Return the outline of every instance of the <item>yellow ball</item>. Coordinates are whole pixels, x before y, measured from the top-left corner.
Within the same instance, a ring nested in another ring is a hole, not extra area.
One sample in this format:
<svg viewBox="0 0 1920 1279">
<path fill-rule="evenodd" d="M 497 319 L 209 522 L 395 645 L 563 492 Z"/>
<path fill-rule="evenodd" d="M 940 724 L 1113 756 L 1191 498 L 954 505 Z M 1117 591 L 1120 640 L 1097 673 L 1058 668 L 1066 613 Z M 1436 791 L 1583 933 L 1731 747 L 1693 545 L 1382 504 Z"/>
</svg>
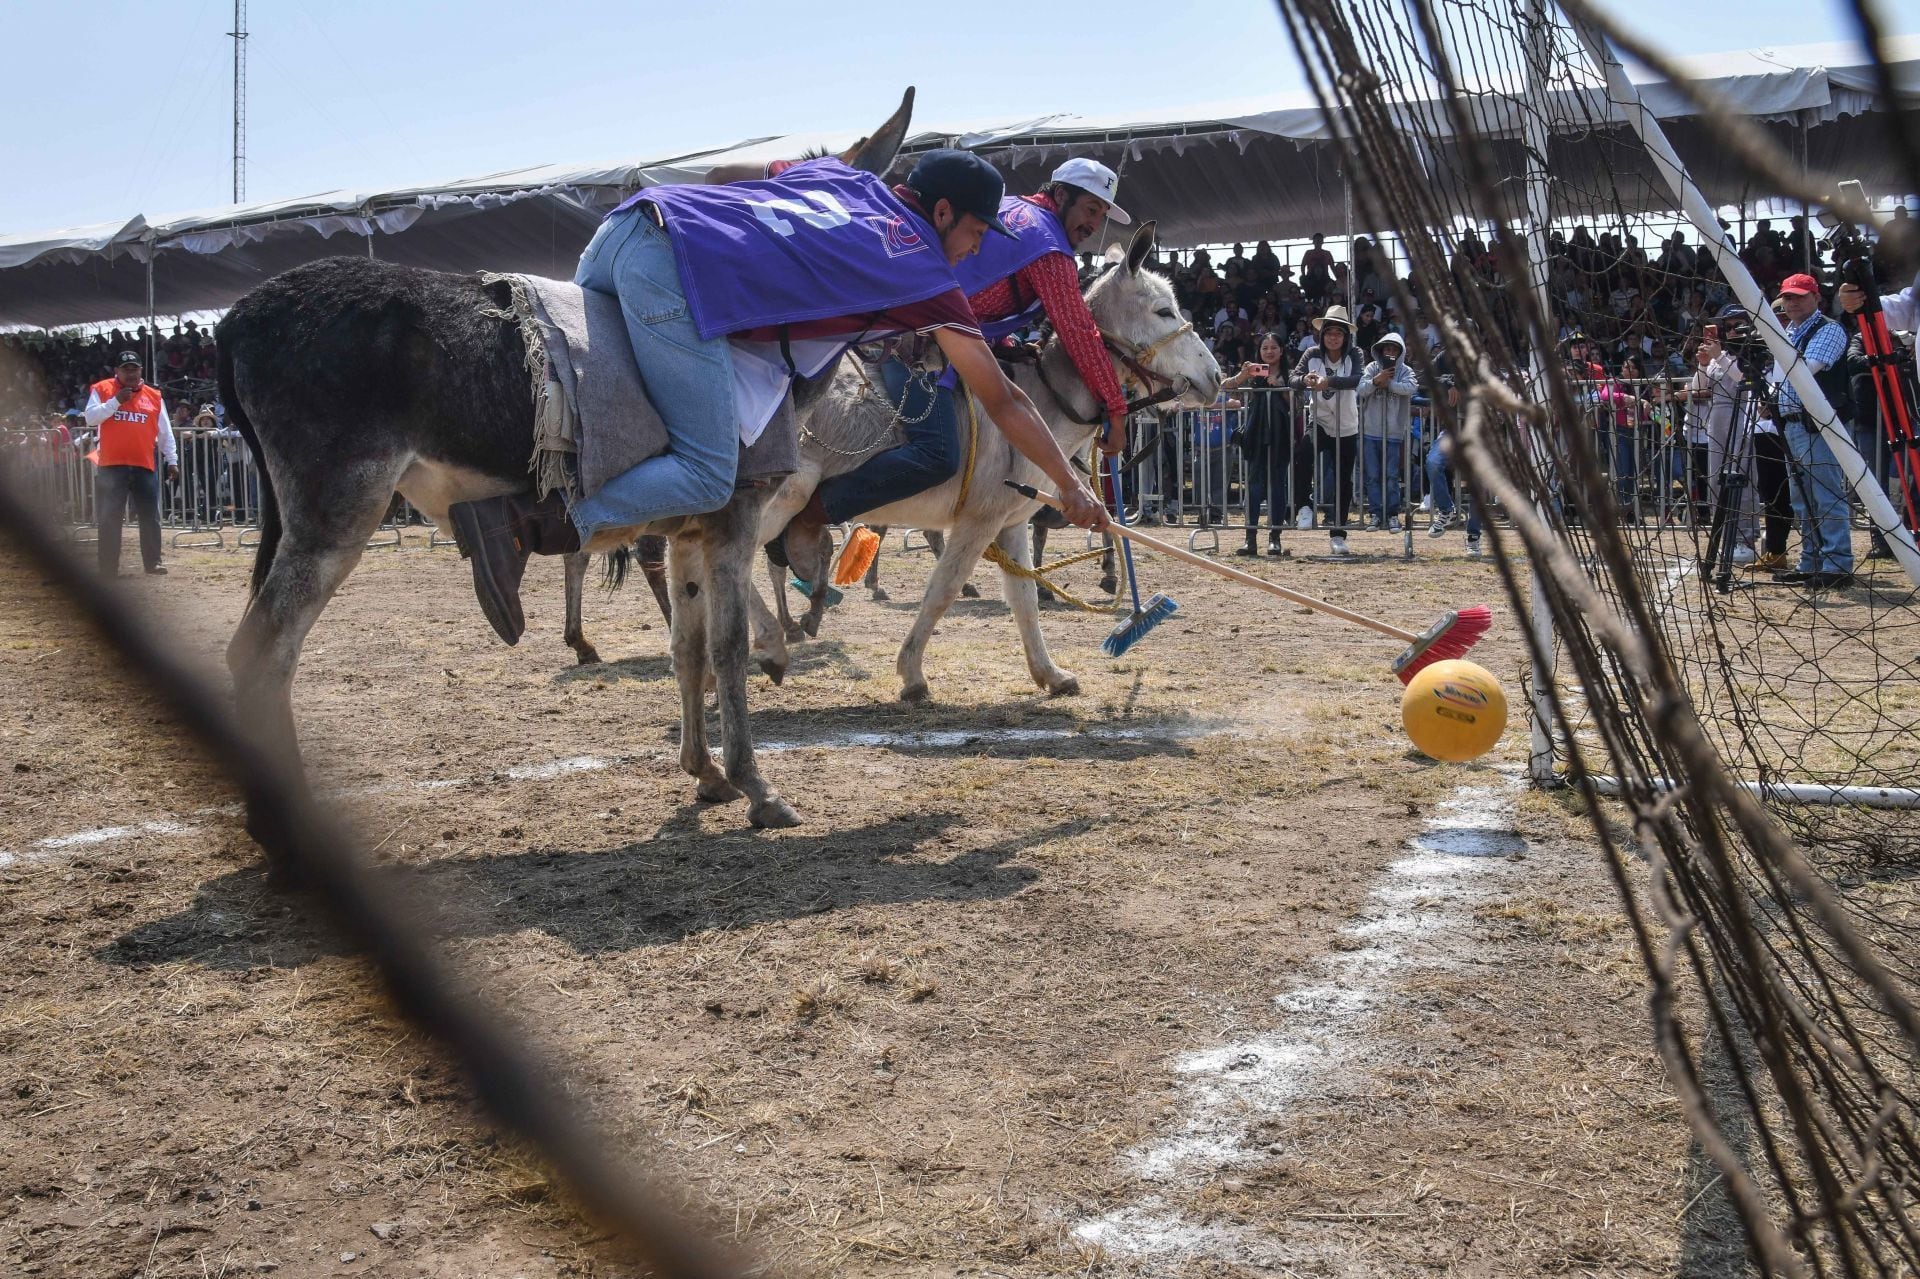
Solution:
<svg viewBox="0 0 1920 1279">
<path fill-rule="evenodd" d="M 1405 690 L 1402 703 L 1403 724 L 1410 739 L 1419 750 L 1438 761 L 1462 762 L 1478 758 L 1492 749 L 1505 731 L 1508 701 L 1493 674 L 1473 662 L 1455 659 L 1436 662 L 1417 673 Z"/>
</svg>

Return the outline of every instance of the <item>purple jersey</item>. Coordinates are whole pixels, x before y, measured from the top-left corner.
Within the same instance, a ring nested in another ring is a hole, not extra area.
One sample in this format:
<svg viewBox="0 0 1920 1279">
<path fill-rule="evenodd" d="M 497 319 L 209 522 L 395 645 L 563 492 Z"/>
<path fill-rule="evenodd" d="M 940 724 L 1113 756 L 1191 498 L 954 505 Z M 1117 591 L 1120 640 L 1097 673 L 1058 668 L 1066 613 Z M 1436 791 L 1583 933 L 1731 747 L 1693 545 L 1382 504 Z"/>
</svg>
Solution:
<svg viewBox="0 0 1920 1279">
<path fill-rule="evenodd" d="M 1009 277 L 1047 254 L 1057 252 L 1071 259 L 1072 247 L 1058 217 L 1049 210 L 1016 195 L 1003 198 L 998 210 L 1003 224 L 1014 233 L 1014 238 L 990 234 L 984 237 L 979 251 L 953 268 L 963 290 L 970 299 L 983 290 Z M 1024 309 L 1003 318 L 982 322 L 982 330 L 990 342 L 1019 330 L 1045 310 L 1041 301 L 1036 297 Z"/>
<path fill-rule="evenodd" d="M 935 230 L 879 179 L 830 157 L 794 164 L 775 178 L 721 185 L 665 185 L 645 189 L 622 204 L 616 213 L 643 202 L 657 206 L 673 244 L 681 282 L 699 333 L 705 338 L 839 317 L 875 315 L 959 288 Z M 878 329 L 866 335 L 881 337 L 891 330 Z"/>
</svg>

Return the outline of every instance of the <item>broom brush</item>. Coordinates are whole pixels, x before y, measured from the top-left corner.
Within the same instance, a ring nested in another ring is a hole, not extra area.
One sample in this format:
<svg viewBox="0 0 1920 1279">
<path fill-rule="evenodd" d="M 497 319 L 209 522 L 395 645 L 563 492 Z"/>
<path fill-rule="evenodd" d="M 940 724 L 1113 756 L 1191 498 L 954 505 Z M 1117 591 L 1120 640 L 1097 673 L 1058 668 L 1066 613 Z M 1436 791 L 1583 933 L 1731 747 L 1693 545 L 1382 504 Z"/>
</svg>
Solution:
<svg viewBox="0 0 1920 1279">
<path fill-rule="evenodd" d="M 1403 684 L 1409 683 L 1419 671 L 1436 662 L 1465 656 L 1491 629 L 1492 615 L 1488 606 L 1477 605 L 1449 611 L 1422 633 L 1411 632 L 1213 561 L 1191 551 L 1142 534 L 1119 522 L 1111 530 L 1123 540 L 1123 549 L 1135 541 L 1168 556 L 1244 585 L 1400 640 L 1407 646 L 1390 667 Z M 1058 510 L 1062 507 L 1056 497 L 1040 492 L 1032 486 L 1008 480 L 1007 485 L 1026 497 Z M 1119 637 L 1118 629 L 1108 643 Z M 1136 589 L 1136 617 L 1139 611 Z"/>
<path fill-rule="evenodd" d="M 1146 605 L 1142 605 L 1130 543 L 1123 537 L 1121 547 L 1133 608 L 1131 616 L 1121 620 L 1102 643 L 1102 651 L 1111 658 L 1118 658 L 1154 628 L 1177 611 L 1177 602 L 1163 594 L 1155 594 Z M 1109 458 L 1117 520 L 1116 531 L 1126 535 L 1124 497 L 1121 486 L 1121 475 L 1117 458 Z M 1038 491 L 1009 481 L 1010 485 L 1030 496 L 1036 496 Z"/>
</svg>

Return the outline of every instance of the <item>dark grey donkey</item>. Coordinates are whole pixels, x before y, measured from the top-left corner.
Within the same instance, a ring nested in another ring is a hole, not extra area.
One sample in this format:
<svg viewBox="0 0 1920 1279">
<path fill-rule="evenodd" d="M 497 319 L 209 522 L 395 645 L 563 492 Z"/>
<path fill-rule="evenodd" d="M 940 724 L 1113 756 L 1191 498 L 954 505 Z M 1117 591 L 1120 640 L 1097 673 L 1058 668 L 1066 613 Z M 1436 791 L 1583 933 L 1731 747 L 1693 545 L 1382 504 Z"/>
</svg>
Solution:
<svg viewBox="0 0 1920 1279">
<path fill-rule="evenodd" d="M 302 642 L 330 598 L 351 571 L 396 490 L 443 528 L 451 504 L 528 491 L 535 425 L 522 337 L 515 322 L 502 316 L 510 303 L 506 284 L 352 257 L 315 262 L 271 279 L 237 302 L 217 329 L 221 397 L 256 457 L 261 476 L 262 530 L 246 613 L 227 650 L 240 708 L 294 764 L 298 756 L 290 693 Z M 749 798 L 749 820 L 757 826 L 791 826 L 800 818 L 758 771 L 749 733 L 746 695 L 749 577 L 759 549 L 761 513 L 771 487 L 747 487 L 713 513 L 610 532 L 581 550 L 610 551 L 647 532 L 670 539 L 671 642 L 681 701 L 681 762 L 705 801 Z M 840 157 L 854 167 L 884 174 L 904 138 L 913 103 L 910 89 L 892 119 Z M 723 724 L 724 772 L 709 753 L 702 698 L 711 678 L 716 687 Z M 796 403 L 825 387 L 830 371 L 811 388 L 796 387 Z M 248 828 L 270 848 L 277 842 L 255 822 Z"/>
<path fill-rule="evenodd" d="M 639 537 L 632 547 L 614 550 L 605 557 L 604 585 L 610 594 L 622 587 L 633 565 L 637 561 L 665 621 L 671 625 L 672 607 L 666 567 L 667 539 L 656 534 Z M 585 580 L 591 557 L 587 551 L 576 551 L 563 556 L 565 575 L 565 618 L 564 641 L 575 653 L 579 665 L 598 664 L 602 659 L 596 647 L 585 637 L 583 625 L 583 601 Z"/>
</svg>

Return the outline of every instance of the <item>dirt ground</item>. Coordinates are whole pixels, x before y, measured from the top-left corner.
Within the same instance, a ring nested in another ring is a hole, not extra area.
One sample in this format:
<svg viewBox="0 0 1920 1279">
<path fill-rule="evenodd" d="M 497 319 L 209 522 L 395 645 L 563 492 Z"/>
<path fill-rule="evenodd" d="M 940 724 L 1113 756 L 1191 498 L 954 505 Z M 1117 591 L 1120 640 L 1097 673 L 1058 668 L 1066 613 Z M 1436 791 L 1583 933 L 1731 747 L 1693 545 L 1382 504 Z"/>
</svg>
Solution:
<svg viewBox="0 0 1920 1279">
<path fill-rule="evenodd" d="M 1392 643 L 1161 563 L 1145 574 L 1181 611 L 1119 661 L 1098 653 L 1111 619 L 1049 609 L 1046 634 L 1085 692 L 1047 701 L 1029 684 L 995 574 L 944 623 L 928 656 L 933 705 L 901 706 L 892 661 L 931 558 L 886 547 L 887 604 L 853 591 L 779 689 L 756 676 L 751 692 L 764 767 L 807 819 L 796 831 L 753 832 L 740 805 L 700 807 L 673 762 L 675 703 L 662 626 L 644 589 L 588 600 L 588 630 L 611 663 L 578 669 L 561 643 L 558 562 L 531 570 L 526 639 L 508 650 L 485 627 L 451 551 L 371 551 L 310 637 L 295 698 L 311 770 L 439 925 L 449 952 L 539 1049 L 610 1142 L 670 1179 L 698 1219 L 779 1275 L 1041 1276 L 1703 1274 L 1728 1243 L 1649 1043 L 1638 965 L 1583 817 L 1514 780 L 1525 755 L 1519 641 L 1490 564 L 1465 560 L 1457 535 L 1407 566 L 1382 535 L 1356 535 L 1354 562 L 1259 560 L 1256 571 L 1419 628 L 1451 603 L 1494 602 L 1499 622 L 1475 655 L 1506 681 L 1516 725 L 1485 762 L 1440 766 L 1411 753 L 1399 725 Z M 15 565 L 0 565 L 0 1271 L 35 1276 L 580 1276 L 630 1273 L 528 1153 L 494 1135 L 452 1067 L 389 1012 L 366 965 L 264 881 L 229 795 L 146 699 Z M 128 580 L 186 652 L 215 667 L 244 601 L 247 555 L 181 550 L 166 577 Z"/>
</svg>

